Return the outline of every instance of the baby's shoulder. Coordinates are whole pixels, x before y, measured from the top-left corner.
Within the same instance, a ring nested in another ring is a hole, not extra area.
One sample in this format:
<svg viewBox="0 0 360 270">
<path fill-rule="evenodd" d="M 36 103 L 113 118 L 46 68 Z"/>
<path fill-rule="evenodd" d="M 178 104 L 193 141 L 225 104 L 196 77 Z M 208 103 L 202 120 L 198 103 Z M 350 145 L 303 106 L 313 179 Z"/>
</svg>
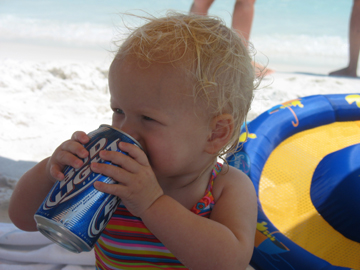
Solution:
<svg viewBox="0 0 360 270">
<path fill-rule="evenodd" d="M 254 193 L 254 187 L 251 181 L 247 175 L 240 170 L 234 167 L 230 166 L 226 164 L 223 164 L 223 168 L 215 180 L 213 188 L 213 193 L 215 200 L 225 193 L 229 191 L 236 191 L 240 193 L 247 192 Z"/>
</svg>

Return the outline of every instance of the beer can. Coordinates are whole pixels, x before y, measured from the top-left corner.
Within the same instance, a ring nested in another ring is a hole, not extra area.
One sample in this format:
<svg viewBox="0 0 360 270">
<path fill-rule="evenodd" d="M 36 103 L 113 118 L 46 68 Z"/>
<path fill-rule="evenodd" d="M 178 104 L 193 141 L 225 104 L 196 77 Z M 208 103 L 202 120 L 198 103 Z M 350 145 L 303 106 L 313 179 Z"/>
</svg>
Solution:
<svg viewBox="0 0 360 270">
<path fill-rule="evenodd" d="M 99 156 L 100 150 L 116 151 L 127 155 L 127 153 L 121 151 L 118 146 L 121 141 L 134 144 L 142 149 L 141 145 L 137 141 L 127 134 L 108 125 L 101 125 L 98 129 L 88 134 L 90 141 L 84 146 L 89 152 L 89 156 L 83 160 L 84 164 L 81 168 L 77 169 L 67 165 L 64 169 L 65 180 L 57 181 L 37 211 L 34 217 L 39 231 L 48 238 L 68 250 L 77 253 L 91 250 L 113 214 L 120 202 L 120 198 L 116 196 L 104 193 L 97 190 L 93 185 L 95 181 L 100 181 L 106 183 L 113 184 L 117 183 L 111 178 L 91 171 L 90 166 L 92 162 L 111 164 L 110 162 L 102 160 Z"/>
</svg>

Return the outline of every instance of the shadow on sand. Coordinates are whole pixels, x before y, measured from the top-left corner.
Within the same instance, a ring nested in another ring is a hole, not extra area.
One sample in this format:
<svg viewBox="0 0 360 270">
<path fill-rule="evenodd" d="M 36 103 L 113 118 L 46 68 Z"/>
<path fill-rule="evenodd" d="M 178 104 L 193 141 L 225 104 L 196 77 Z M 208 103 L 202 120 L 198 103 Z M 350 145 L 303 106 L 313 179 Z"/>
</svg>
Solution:
<svg viewBox="0 0 360 270">
<path fill-rule="evenodd" d="M 0 175 L 13 179 L 18 179 L 27 171 L 37 164 L 37 162 L 31 161 L 24 161 L 22 160 L 18 161 L 3 157 L 0 156 Z"/>
</svg>

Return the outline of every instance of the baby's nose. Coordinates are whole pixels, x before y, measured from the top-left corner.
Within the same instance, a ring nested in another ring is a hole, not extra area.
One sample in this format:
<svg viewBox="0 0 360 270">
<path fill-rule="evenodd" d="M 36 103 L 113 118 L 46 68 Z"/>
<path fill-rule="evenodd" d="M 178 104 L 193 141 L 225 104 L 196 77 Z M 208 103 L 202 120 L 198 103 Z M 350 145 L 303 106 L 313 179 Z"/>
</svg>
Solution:
<svg viewBox="0 0 360 270">
<path fill-rule="evenodd" d="M 135 127 L 127 123 L 124 123 L 119 127 L 121 131 L 125 133 L 134 139 L 139 143 L 141 143 L 140 140 L 141 139 L 140 136 Z"/>
</svg>

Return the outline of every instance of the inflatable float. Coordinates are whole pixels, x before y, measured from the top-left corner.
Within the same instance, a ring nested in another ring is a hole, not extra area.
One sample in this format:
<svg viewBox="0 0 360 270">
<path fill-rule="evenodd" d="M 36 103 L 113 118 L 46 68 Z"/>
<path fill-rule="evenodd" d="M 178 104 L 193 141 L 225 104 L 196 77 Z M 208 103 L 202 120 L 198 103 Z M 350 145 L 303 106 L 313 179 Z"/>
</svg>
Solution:
<svg viewBox="0 0 360 270">
<path fill-rule="evenodd" d="M 250 264 L 257 270 L 288 270 L 360 269 L 360 94 L 341 94 L 337 95 L 322 95 L 310 96 L 289 101 L 274 107 L 259 116 L 248 124 L 248 134 L 244 129 L 240 137 L 239 151 L 227 157 L 229 164 L 240 169 L 248 175 L 254 184 L 258 198 L 258 218 L 253 257 Z"/>
</svg>

